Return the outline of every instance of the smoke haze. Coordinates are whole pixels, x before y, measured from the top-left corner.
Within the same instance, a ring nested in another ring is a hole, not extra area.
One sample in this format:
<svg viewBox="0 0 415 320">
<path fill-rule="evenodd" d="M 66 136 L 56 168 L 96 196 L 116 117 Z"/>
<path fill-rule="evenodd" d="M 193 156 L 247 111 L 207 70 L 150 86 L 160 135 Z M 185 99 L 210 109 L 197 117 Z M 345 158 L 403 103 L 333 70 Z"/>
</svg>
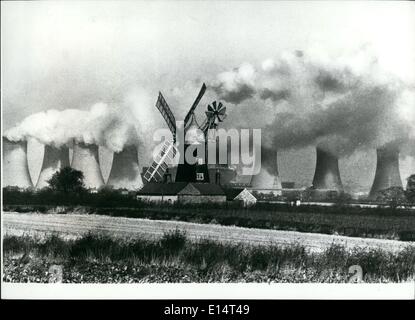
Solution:
<svg viewBox="0 0 415 320">
<path fill-rule="evenodd" d="M 263 116 L 263 141 L 267 147 L 279 149 L 301 148 L 311 145 L 317 145 L 338 156 L 347 156 L 359 149 L 377 148 L 391 142 L 401 144 L 414 140 L 415 122 L 414 92 L 413 87 L 395 76 L 382 71 L 376 58 L 366 46 L 348 55 L 331 57 L 315 52 L 296 51 L 292 53 L 281 53 L 277 58 L 265 60 L 257 70 L 251 65 L 245 63 L 240 67 L 218 75 L 214 82 L 214 89 L 224 100 L 237 106 L 242 105 L 247 123 L 258 123 L 258 115 Z M 234 112 L 239 112 L 235 106 Z"/>
</svg>

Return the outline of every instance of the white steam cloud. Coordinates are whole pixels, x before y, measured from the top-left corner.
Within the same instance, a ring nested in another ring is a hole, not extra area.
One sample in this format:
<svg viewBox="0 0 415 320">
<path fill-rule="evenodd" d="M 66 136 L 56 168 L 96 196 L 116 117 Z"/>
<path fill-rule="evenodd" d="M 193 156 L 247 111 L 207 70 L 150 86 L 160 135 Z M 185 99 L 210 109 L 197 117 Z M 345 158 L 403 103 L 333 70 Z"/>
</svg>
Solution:
<svg viewBox="0 0 415 320">
<path fill-rule="evenodd" d="M 31 115 L 26 118 L 19 124 L 5 132 L 5 137 L 12 141 L 19 141 L 33 138 L 44 144 L 59 147 L 65 145 L 69 145 L 74 141 L 103 146 L 115 152 L 120 152 L 126 145 L 137 145 L 140 143 L 134 123 L 128 111 L 120 108 L 102 103 L 97 103 L 88 110 L 69 109 L 61 111 L 55 110 L 49 110 Z"/>
<path fill-rule="evenodd" d="M 231 71 L 220 73 L 217 77 L 217 81 L 213 83 L 213 90 L 218 94 L 219 94 L 224 101 L 233 103 L 237 104 L 243 101 L 252 97 L 256 93 L 255 84 L 256 72 L 254 68 L 251 64 L 246 63 L 235 69 Z"/>
</svg>

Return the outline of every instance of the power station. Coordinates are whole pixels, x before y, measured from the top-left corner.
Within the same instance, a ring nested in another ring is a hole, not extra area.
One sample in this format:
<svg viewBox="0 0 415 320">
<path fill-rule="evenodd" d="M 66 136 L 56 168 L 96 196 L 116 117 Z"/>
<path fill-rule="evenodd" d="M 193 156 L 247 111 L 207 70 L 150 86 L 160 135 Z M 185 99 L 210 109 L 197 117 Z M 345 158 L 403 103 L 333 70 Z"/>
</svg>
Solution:
<svg viewBox="0 0 415 320">
<path fill-rule="evenodd" d="M 140 174 L 140 170 L 138 160 L 138 154 L 136 146 L 127 146 L 120 152 L 114 153 L 112 165 L 108 180 L 106 185 L 116 189 L 139 190 L 143 186 L 143 182 Z"/>
<path fill-rule="evenodd" d="M 41 189 L 48 186 L 48 180 L 52 177 L 54 173 L 65 167 L 70 167 L 69 158 L 69 148 L 65 146 L 61 147 L 56 147 L 48 145 L 45 145 L 44 150 L 44 154 L 42 166 L 36 186 L 37 189 Z"/>
<path fill-rule="evenodd" d="M 275 151 L 273 156 L 271 160 L 272 164 L 269 166 L 261 165 L 260 172 L 256 175 L 252 177 L 251 184 L 251 188 L 255 189 L 266 190 L 281 190 L 282 188 L 281 181 L 279 176 L 277 160 L 277 152 Z"/>
<path fill-rule="evenodd" d="M 336 156 L 320 147 L 316 147 L 316 163 L 315 172 L 312 184 L 313 188 L 320 189 L 342 191 L 343 187 L 341 180 L 338 162 L 338 158 Z"/>
<path fill-rule="evenodd" d="M 21 141 L 15 142 L 3 137 L 2 141 L 3 143 L 3 162 L 2 175 L 3 187 L 12 186 L 22 188 L 29 188 L 33 186 L 29 171 L 27 157 L 27 141 Z"/>
<path fill-rule="evenodd" d="M 98 189 L 104 185 L 104 180 L 101 172 L 98 149 L 98 146 L 93 144 L 86 144 L 82 142 L 74 142 L 73 155 L 71 165 L 72 168 L 83 172 L 84 176 L 84 183 L 86 188 L 93 189 Z"/>
<path fill-rule="evenodd" d="M 194 102 L 188 111 L 183 122 L 184 141 L 182 150 L 177 143 L 179 139 L 175 117 L 160 91 L 156 105 L 172 134 L 173 139 L 164 143 L 149 167 L 145 167 L 142 174 L 139 166 L 137 145 L 126 145 L 121 151 L 113 153 L 113 161 L 107 182 L 105 185 L 101 170 L 98 145 L 74 141 L 71 164 L 69 158 L 69 149 L 66 145 L 59 147 L 45 144 L 43 161 L 35 189 L 41 189 L 48 186 L 48 182 L 52 175 L 61 169 L 69 166 L 83 172 L 85 188 L 96 190 L 106 185 L 119 190 L 141 190 L 145 184 L 155 184 L 159 186 L 148 186 L 149 190 L 159 190 L 160 184 L 187 183 L 193 186 L 179 185 L 185 189 L 204 196 L 223 196 L 218 190 L 218 186 L 230 188 L 245 187 L 253 191 L 282 195 L 283 188 L 279 174 L 276 150 L 270 150 L 261 148 L 262 156 L 262 163 L 259 173 L 240 183 L 242 176 L 238 176 L 235 169 L 230 167 L 229 148 L 227 148 L 226 163 L 219 163 L 219 145 L 216 130 L 226 117 L 226 107 L 220 102 L 213 102 L 207 106 L 204 120 L 198 123 L 195 112 L 206 90 L 207 85 L 203 84 Z M 3 136 L 3 187 L 29 188 L 33 186 L 29 171 L 27 156 L 27 140 L 12 141 Z M 380 191 L 393 187 L 403 188 L 399 168 L 399 148 L 396 144 L 390 143 L 376 150 L 377 160 L 375 176 L 368 198 L 375 201 Z M 311 186 L 312 190 L 342 193 L 344 190 L 339 168 L 339 160 L 337 156 L 321 146 L 317 144 L 315 170 Z M 216 143 L 216 163 L 208 163 L 208 144 L 213 138 Z M 177 155 L 181 158 L 177 166 L 172 166 Z M 192 163 L 187 159 L 186 154 L 193 154 Z M 207 187 L 203 184 L 215 184 L 216 186 Z"/>
<path fill-rule="evenodd" d="M 392 187 L 402 187 L 402 183 L 400 175 L 399 164 L 399 147 L 391 144 L 377 149 L 377 162 L 375 176 L 374 181 L 369 194 L 369 199 L 375 199 L 380 191 Z"/>
</svg>

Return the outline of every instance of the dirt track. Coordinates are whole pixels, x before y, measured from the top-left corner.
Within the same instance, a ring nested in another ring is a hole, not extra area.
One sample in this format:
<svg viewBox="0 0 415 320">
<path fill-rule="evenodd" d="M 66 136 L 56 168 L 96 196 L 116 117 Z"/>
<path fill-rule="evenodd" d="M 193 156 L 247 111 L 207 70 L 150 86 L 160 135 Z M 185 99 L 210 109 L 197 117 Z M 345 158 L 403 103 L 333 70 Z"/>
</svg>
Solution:
<svg viewBox="0 0 415 320">
<path fill-rule="evenodd" d="M 147 237 L 159 237 L 166 231 L 177 228 L 186 231 L 189 238 L 196 240 L 201 238 L 227 242 L 257 244 L 264 245 L 271 244 L 290 245 L 298 243 L 307 247 L 312 251 L 322 251 L 333 243 L 342 244 L 348 248 L 361 247 L 380 248 L 390 251 L 398 251 L 413 243 L 390 240 L 360 238 L 297 232 L 246 228 L 215 225 L 190 223 L 174 221 L 165 221 L 93 215 L 65 214 L 46 214 L 3 212 L 3 233 L 17 235 L 26 234 L 38 234 L 42 235 L 46 233 L 57 232 L 65 237 L 71 238 L 78 237 L 89 231 L 96 231 L 108 233 L 115 237 L 128 238 L 140 236 Z"/>
</svg>

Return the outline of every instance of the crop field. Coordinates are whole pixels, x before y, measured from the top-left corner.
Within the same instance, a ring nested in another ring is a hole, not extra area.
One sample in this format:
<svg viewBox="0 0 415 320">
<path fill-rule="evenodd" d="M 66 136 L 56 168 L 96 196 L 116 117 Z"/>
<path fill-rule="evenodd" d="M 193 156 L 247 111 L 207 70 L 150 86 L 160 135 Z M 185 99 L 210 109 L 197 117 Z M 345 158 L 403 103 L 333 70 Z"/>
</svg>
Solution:
<svg viewBox="0 0 415 320">
<path fill-rule="evenodd" d="M 151 239 L 156 239 L 160 237 L 166 232 L 177 229 L 185 232 L 190 240 L 208 239 L 223 243 L 239 243 L 259 245 L 280 245 L 284 246 L 300 244 L 309 250 L 316 252 L 325 250 L 333 244 L 341 245 L 348 249 L 359 248 L 380 248 L 387 251 L 396 252 L 414 243 L 393 240 L 362 238 L 299 232 L 236 227 L 232 226 L 223 226 L 215 224 L 201 224 L 176 221 L 169 221 L 129 218 L 87 214 L 48 214 L 3 212 L 3 219 L 4 233 L 11 235 L 36 235 L 41 238 L 44 234 L 57 233 L 66 239 L 73 239 L 78 238 L 89 232 L 97 232 L 110 235 L 113 237 L 126 239 L 140 237 Z"/>
<path fill-rule="evenodd" d="M 107 216 L 190 222 L 201 224 L 217 224 L 227 226 L 236 226 L 250 228 L 280 230 L 335 235 L 408 241 L 415 241 L 415 210 L 410 210 L 379 208 L 322 207 L 311 206 L 291 207 L 279 204 L 261 204 L 249 209 L 227 206 L 178 206 L 158 205 L 148 206 L 141 203 L 139 207 L 104 207 L 70 206 L 20 205 L 5 205 L 5 211 L 51 213 L 71 213 L 75 212 Z"/>
<path fill-rule="evenodd" d="M 392 239 L 406 241 L 415 241 L 415 211 L 411 210 L 395 213 L 391 210 L 380 210 L 348 208 L 326 208 L 309 206 L 305 208 L 271 208 L 263 209 L 259 208 L 252 210 L 248 209 L 219 209 L 215 210 L 199 208 L 195 210 L 191 208 L 154 208 L 148 209 L 147 217 L 154 217 L 154 219 L 167 219 L 163 216 L 168 216 L 175 220 L 179 220 L 205 223 L 213 220 L 222 225 L 236 225 L 241 227 L 286 230 L 304 232 L 330 234 L 336 234 L 354 237 L 364 237 Z M 119 212 L 101 209 L 97 213 L 115 215 Z"/>
</svg>

